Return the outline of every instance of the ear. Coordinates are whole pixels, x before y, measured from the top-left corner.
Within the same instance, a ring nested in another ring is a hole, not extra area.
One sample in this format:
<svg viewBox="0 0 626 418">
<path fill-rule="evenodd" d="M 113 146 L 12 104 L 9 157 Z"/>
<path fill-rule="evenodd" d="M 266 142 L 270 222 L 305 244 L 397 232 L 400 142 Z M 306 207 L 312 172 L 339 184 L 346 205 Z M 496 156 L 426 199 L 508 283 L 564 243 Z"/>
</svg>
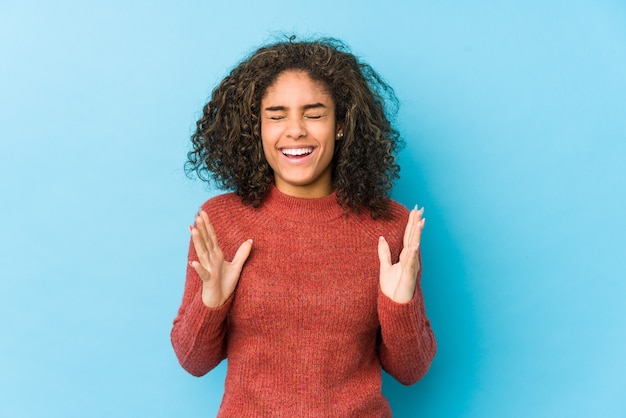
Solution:
<svg viewBox="0 0 626 418">
<path fill-rule="evenodd" d="M 343 139 L 344 135 L 343 125 L 341 124 L 337 124 L 336 131 L 336 140 L 340 140 Z"/>
</svg>

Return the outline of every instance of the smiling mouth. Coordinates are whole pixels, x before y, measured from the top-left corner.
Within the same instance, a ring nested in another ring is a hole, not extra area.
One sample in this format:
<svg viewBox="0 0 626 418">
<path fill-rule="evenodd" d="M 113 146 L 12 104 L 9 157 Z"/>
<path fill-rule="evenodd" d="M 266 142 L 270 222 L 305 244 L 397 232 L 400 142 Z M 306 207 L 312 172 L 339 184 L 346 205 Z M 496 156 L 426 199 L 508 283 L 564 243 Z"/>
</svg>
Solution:
<svg viewBox="0 0 626 418">
<path fill-rule="evenodd" d="M 313 151 L 313 147 L 306 147 L 304 148 L 282 148 L 281 150 L 282 154 L 286 156 L 291 158 L 296 157 L 303 157 L 312 153 Z"/>
</svg>

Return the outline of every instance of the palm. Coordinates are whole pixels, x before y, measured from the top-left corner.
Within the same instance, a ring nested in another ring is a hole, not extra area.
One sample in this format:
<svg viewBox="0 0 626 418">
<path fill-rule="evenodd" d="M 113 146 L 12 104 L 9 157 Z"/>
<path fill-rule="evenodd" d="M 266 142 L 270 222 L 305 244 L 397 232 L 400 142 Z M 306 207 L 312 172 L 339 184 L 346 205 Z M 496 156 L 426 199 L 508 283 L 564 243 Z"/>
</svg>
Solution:
<svg viewBox="0 0 626 418">
<path fill-rule="evenodd" d="M 231 262 L 226 261 L 219 246 L 215 232 L 206 213 L 201 210 L 196 219 L 196 226 L 190 228 L 194 247 L 199 261 L 192 261 L 191 265 L 203 281 L 202 294 L 202 299 L 205 305 L 213 308 L 221 306 L 230 296 L 234 291 L 240 276 L 242 268 L 250 253 L 253 241 L 249 240 L 242 243 Z"/>
<path fill-rule="evenodd" d="M 423 207 L 420 211 L 415 208 L 410 212 L 403 240 L 403 248 L 400 254 L 398 263 L 391 264 L 391 256 L 389 246 L 383 237 L 379 240 L 378 251 L 380 263 L 380 286 L 383 293 L 397 303 L 404 303 L 409 302 L 412 298 L 415 290 L 417 278 L 420 268 L 419 246 L 422 232 L 426 220 L 422 218 L 423 212 Z"/>
</svg>

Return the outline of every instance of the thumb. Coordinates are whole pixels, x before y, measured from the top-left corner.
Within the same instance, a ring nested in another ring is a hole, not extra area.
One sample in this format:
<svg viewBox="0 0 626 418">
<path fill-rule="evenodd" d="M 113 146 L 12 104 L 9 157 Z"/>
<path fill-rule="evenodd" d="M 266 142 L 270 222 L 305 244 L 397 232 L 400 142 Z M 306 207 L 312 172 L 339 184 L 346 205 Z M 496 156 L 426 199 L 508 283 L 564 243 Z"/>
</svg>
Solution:
<svg viewBox="0 0 626 418">
<path fill-rule="evenodd" d="M 243 243 L 240 246 L 234 256 L 231 264 L 235 266 L 240 272 L 243 267 L 243 265 L 249 256 L 252 248 L 252 243 L 253 243 L 252 239 L 248 239 Z"/>
<path fill-rule="evenodd" d="M 391 265 L 391 255 L 389 245 L 383 236 L 380 236 L 378 243 L 378 254 L 381 267 L 384 265 Z"/>
</svg>

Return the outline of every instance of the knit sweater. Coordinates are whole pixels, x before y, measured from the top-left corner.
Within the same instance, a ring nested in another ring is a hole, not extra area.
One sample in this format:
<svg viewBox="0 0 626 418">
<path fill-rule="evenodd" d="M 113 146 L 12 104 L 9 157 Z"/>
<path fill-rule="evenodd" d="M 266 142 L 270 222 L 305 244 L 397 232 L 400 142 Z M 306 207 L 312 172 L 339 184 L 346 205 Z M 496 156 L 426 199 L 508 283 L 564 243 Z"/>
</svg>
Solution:
<svg viewBox="0 0 626 418">
<path fill-rule="evenodd" d="M 228 362 L 224 393 L 218 417 L 276 416 L 391 417 L 390 406 L 382 394 L 381 367 L 405 385 L 414 384 L 426 373 L 435 354 L 436 342 L 425 312 L 419 276 L 414 298 L 406 304 L 396 303 L 382 293 L 379 283 L 378 237 L 384 235 L 390 246 L 393 262 L 397 262 L 409 211 L 397 202 L 391 202 L 391 219 L 374 220 L 366 213 L 346 212 L 337 202 L 336 195 L 313 199 L 301 199 L 285 195 L 273 187 L 259 209 L 243 204 L 235 194 L 225 194 L 213 198 L 202 205 L 213 225 L 226 260 L 231 260 L 239 246 L 249 238 L 253 238 L 253 249 L 243 269 L 235 293 L 219 308 L 207 308 L 201 300 L 201 280 L 193 268 L 188 267 L 183 299 L 171 332 L 172 345 L 182 367 L 194 376 L 204 375 L 226 358 Z M 190 245 L 189 260 L 197 260 L 194 248 Z"/>
</svg>

